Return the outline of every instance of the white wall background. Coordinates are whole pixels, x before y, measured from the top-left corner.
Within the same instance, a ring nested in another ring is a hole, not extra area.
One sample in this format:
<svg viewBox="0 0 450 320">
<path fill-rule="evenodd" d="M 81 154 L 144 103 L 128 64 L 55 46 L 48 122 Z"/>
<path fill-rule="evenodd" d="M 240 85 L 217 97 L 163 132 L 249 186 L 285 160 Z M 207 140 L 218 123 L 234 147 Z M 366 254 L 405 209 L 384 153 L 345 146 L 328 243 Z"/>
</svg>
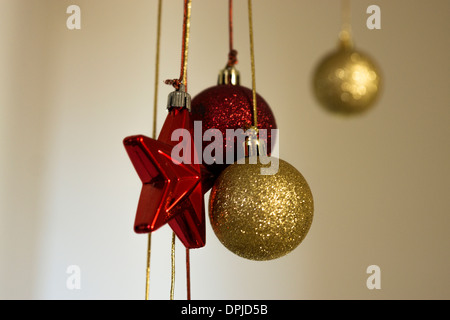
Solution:
<svg viewBox="0 0 450 320">
<path fill-rule="evenodd" d="M 340 1 L 257 0 L 253 1 L 257 89 L 273 108 L 280 131 L 280 157 L 297 167 L 308 180 L 315 198 L 315 218 L 308 236 L 297 249 L 285 257 L 269 262 L 253 262 L 242 259 L 227 251 L 218 241 L 208 224 L 206 247 L 191 252 L 192 299 L 450 299 L 450 256 L 449 249 L 450 131 L 449 50 L 450 4 L 447 0 L 411 1 L 362 0 L 352 2 L 354 39 L 357 47 L 371 54 L 382 67 L 385 83 L 380 102 L 368 113 L 358 118 L 342 118 L 327 113 L 318 106 L 311 92 L 311 75 L 317 61 L 335 46 L 340 25 Z M 141 185 L 122 145 L 122 138 L 132 134 L 151 134 L 157 1 L 95 0 L 0 0 L 0 242 L 0 299 L 144 299 L 146 236 L 134 234 L 132 227 Z M 225 65 L 228 51 L 227 1 L 193 0 L 189 61 L 189 92 L 193 95 L 214 84 L 219 70 Z M 163 10 L 160 80 L 179 76 L 183 1 L 165 0 Z M 151 273 L 151 299 L 169 299 L 171 229 L 164 227 L 153 234 Z M 243 85 L 251 87 L 247 11 L 247 1 L 235 1 L 235 41 Z M 176 299 L 185 299 L 184 248 L 177 242 Z M 382 12 L 382 30 L 367 30 L 365 9 L 372 4 L 380 5 Z M 72 4 L 80 5 L 82 14 L 82 30 L 68 30 L 66 8 Z M 366 267 L 373 264 L 380 266 L 382 289 L 368 291 Z M 68 265 L 78 265 L 81 270 L 81 290 L 67 290 Z M 172 87 L 160 86 L 158 125 L 164 122 L 166 98 Z"/>
</svg>

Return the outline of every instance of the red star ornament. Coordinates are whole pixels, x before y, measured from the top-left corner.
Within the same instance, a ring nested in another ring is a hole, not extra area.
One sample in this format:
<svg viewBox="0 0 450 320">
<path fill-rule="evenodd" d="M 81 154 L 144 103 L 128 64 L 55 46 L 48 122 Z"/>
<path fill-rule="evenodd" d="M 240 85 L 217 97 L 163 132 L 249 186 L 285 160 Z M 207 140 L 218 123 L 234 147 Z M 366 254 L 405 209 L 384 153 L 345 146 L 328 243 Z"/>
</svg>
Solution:
<svg viewBox="0 0 450 320">
<path fill-rule="evenodd" d="M 205 212 L 202 185 L 202 166 L 198 164 L 196 151 L 192 134 L 193 130 L 193 123 L 189 110 L 185 108 L 175 108 L 170 109 L 157 141 L 142 135 L 131 136 L 124 139 L 124 146 L 143 184 L 137 210 L 134 227 L 135 232 L 140 233 L 153 232 L 163 225 L 168 223 L 177 236 L 186 248 L 197 248 L 205 246 Z M 177 129 L 185 129 L 190 133 L 187 141 L 182 141 L 192 147 L 184 149 L 190 152 L 183 152 L 182 156 L 172 157 L 172 149 L 180 141 L 172 141 L 172 133 Z"/>
</svg>

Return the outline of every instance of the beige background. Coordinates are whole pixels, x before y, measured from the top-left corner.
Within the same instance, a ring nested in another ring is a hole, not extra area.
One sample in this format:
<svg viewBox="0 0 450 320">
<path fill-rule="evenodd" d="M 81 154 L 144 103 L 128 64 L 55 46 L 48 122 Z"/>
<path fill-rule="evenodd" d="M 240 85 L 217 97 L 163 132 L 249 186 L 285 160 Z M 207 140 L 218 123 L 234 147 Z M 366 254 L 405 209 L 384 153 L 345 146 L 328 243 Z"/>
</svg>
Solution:
<svg viewBox="0 0 450 320">
<path fill-rule="evenodd" d="M 295 1 L 254 0 L 254 19 L 257 89 L 273 108 L 280 130 L 279 155 L 302 172 L 310 184 L 315 200 L 315 216 L 311 230 L 302 244 L 288 256 L 269 262 L 251 262 L 235 256 L 220 244 L 207 223 L 207 246 L 191 252 L 192 299 L 450 299 L 450 205 L 448 195 L 450 188 L 450 127 L 449 52 L 450 2 L 446 0 L 361 0 L 352 2 L 354 40 L 357 47 L 371 54 L 382 68 L 385 84 L 381 99 L 369 113 L 357 118 L 336 117 L 320 108 L 312 95 L 311 76 L 317 60 L 335 47 L 340 26 L 340 2 L 335 0 Z M 0 299 L 144 299 L 146 236 L 134 234 L 132 227 L 141 184 L 122 146 L 123 137 L 134 134 L 151 135 L 157 0 L 0 0 L 0 246 Z M 194 95 L 215 83 L 217 73 L 225 64 L 228 52 L 227 1 L 193 0 L 189 58 L 189 92 Z M 180 62 L 182 1 L 165 0 L 163 11 L 160 80 L 178 77 Z M 168 299 L 170 283 L 170 228 L 164 227 L 154 233 L 151 278 L 151 299 Z M 247 1 L 235 1 L 235 40 L 243 86 L 251 86 L 247 13 Z M 176 299 L 185 299 L 184 249 L 177 241 Z M 66 29 L 66 8 L 71 4 L 80 5 L 82 15 L 81 30 Z M 368 30 L 366 9 L 371 3 L 381 6 L 382 30 Z M 366 267 L 374 264 L 381 268 L 381 290 L 368 290 Z M 77 264 L 81 270 L 81 290 L 68 290 L 66 268 Z M 166 96 L 173 88 L 160 84 L 158 127 L 164 122 Z"/>
</svg>

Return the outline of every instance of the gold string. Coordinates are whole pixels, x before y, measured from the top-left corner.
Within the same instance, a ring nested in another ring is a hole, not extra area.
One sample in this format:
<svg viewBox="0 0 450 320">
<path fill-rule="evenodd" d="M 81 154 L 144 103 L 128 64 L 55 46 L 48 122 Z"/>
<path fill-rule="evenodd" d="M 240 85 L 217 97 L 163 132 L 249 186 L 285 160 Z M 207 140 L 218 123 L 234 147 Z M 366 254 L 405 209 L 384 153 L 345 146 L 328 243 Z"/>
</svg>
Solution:
<svg viewBox="0 0 450 320">
<path fill-rule="evenodd" d="M 351 7 L 350 0 L 341 0 L 341 29 L 339 34 L 339 38 L 341 42 L 345 45 L 350 46 L 352 46 L 352 39 L 351 18 Z"/>
<path fill-rule="evenodd" d="M 184 49 L 183 56 L 184 54 L 183 77 L 183 84 L 184 82 L 186 93 L 187 91 L 187 62 L 188 52 L 189 38 L 190 30 L 191 8 L 191 0 L 187 0 L 185 7 L 185 22 L 184 45 Z M 190 263 L 189 254 L 190 252 L 188 248 L 186 248 L 186 271 L 187 293 L 187 300 L 190 300 Z"/>
<path fill-rule="evenodd" d="M 154 140 L 156 137 L 157 113 L 158 92 L 159 74 L 159 54 L 160 50 L 161 24 L 161 20 L 162 0 L 158 1 L 157 26 L 156 48 L 155 69 L 154 96 L 153 119 L 152 136 Z M 146 283 L 145 296 L 145 300 L 149 300 L 150 276 L 150 270 L 151 248 L 151 233 L 148 233 L 147 251 Z"/>
<path fill-rule="evenodd" d="M 171 257 L 171 266 L 172 270 L 171 275 L 171 283 L 170 296 L 170 300 L 174 300 L 174 296 L 175 278 L 175 234 L 173 231 L 172 236 Z"/>
<path fill-rule="evenodd" d="M 253 114 L 253 125 L 256 129 L 258 125 L 257 118 L 257 108 L 256 93 L 255 66 L 254 51 L 253 32 L 252 11 L 252 1 L 248 0 L 248 5 L 249 27 L 250 46 L 251 58 L 251 64 L 252 86 L 252 92 Z"/>
<path fill-rule="evenodd" d="M 183 31 L 182 57 L 182 61 L 181 70 L 180 80 L 184 85 L 186 89 L 187 87 L 187 67 L 188 53 L 189 37 L 190 29 L 191 7 L 191 0 L 185 0 L 184 16 Z"/>
<path fill-rule="evenodd" d="M 151 248 L 151 233 L 148 234 L 147 254 L 147 259 L 146 278 L 146 283 L 145 300 L 149 300 L 149 296 L 150 278 L 150 266 Z"/>
<path fill-rule="evenodd" d="M 156 133 L 157 113 L 158 95 L 159 73 L 160 48 L 161 28 L 161 18 L 162 4 L 162 0 L 158 1 L 157 25 L 156 51 L 155 65 L 155 69 L 154 92 L 154 98 L 153 121 L 153 125 L 152 138 L 156 140 Z"/>
<path fill-rule="evenodd" d="M 351 13 L 350 0 L 341 0 L 342 27 L 342 30 L 345 30 L 349 32 L 351 29 Z"/>
<path fill-rule="evenodd" d="M 181 61 L 181 65 L 180 78 L 172 80 L 166 80 L 165 83 L 174 85 L 174 86 L 178 91 L 181 82 L 184 86 L 187 92 L 187 72 L 188 50 L 190 29 L 191 7 L 191 0 L 184 0 L 184 7 L 183 30 L 182 53 Z M 175 275 L 175 234 L 173 231 L 172 235 L 171 264 L 171 282 L 170 299 L 174 300 Z M 190 279 L 186 279 L 188 280 L 188 297 L 190 297 Z M 186 267 L 189 271 L 189 258 L 186 261 Z M 189 276 L 189 272 L 187 272 L 187 276 Z"/>
</svg>

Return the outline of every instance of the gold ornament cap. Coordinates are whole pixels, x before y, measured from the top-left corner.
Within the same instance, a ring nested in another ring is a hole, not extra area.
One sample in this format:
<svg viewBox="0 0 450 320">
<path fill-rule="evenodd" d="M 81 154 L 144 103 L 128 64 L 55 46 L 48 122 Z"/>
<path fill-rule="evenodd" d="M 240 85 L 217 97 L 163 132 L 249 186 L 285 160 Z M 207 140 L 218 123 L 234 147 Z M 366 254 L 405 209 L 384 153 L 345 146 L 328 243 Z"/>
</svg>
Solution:
<svg viewBox="0 0 450 320">
<path fill-rule="evenodd" d="M 344 50 L 351 50 L 354 48 L 353 39 L 350 31 L 346 30 L 342 30 L 339 34 L 339 40 L 338 45 L 339 49 Z"/>
<path fill-rule="evenodd" d="M 232 66 L 227 66 L 219 72 L 218 79 L 218 85 L 240 85 L 240 74 L 238 70 L 236 69 L 234 65 Z"/>
</svg>

